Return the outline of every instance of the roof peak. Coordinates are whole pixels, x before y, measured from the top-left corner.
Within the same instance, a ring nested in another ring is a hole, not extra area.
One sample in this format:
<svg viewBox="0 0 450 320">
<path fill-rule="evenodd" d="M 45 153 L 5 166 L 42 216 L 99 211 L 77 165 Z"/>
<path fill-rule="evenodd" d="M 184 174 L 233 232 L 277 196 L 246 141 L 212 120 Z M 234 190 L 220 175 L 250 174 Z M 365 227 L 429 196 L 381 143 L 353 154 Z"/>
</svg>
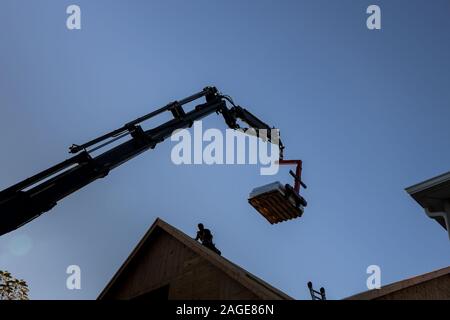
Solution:
<svg viewBox="0 0 450 320">
<path fill-rule="evenodd" d="M 293 298 L 272 286 L 234 263 L 205 247 L 183 232 L 165 221 L 161 218 L 157 217 L 151 226 L 125 261 L 99 296 L 98 299 L 102 299 L 141 249 L 145 243 L 152 240 L 151 237 L 158 228 L 162 230 L 185 245 L 190 249 L 216 267 L 221 270 L 231 278 L 238 282 L 249 290 L 261 296 L 265 296 L 272 299 L 286 299 L 291 300 Z"/>
</svg>

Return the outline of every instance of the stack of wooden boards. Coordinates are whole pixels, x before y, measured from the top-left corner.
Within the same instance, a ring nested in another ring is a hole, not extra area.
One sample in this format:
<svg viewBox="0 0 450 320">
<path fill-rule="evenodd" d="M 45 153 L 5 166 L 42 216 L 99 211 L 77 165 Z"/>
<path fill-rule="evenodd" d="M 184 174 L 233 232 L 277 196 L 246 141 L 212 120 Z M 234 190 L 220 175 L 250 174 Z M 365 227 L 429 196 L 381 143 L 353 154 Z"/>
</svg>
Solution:
<svg viewBox="0 0 450 320">
<path fill-rule="evenodd" d="M 256 188 L 251 192 L 248 200 L 251 205 L 265 218 L 272 224 L 274 224 L 296 218 L 301 217 L 304 211 L 304 207 L 296 202 L 294 197 L 279 181 L 260 187 Z"/>
</svg>

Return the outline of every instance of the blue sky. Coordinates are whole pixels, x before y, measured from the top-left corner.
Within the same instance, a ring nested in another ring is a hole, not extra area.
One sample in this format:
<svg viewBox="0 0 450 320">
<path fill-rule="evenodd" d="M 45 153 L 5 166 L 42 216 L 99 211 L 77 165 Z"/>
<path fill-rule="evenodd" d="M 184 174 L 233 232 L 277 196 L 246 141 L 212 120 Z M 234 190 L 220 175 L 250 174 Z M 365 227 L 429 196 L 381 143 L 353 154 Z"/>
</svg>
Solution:
<svg viewBox="0 0 450 320">
<path fill-rule="evenodd" d="M 403 188 L 450 170 L 448 141 L 450 112 L 449 1 L 256 1 L 252 0 L 130 1 L 49 1 L 2 0 L 0 7 L 0 109 L 1 145 L 0 190 L 68 157 L 67 146 L 94 138 L 160 106 L 200 90 L 207 85 L 214 85 L 267 122 L 280 128 L 286 147 L 286 157 L 304 160 L 304 179 L 310 188 L 303 193 L 309 204 L 302 218 L 272 227 L 246 203 L 250 189 L 277 180 L 289 182 L 288 168 L 275 177 L 259 175 L 259 166 L 174 166 L 169 157 L 174 143 L 169 141 L 113 171 L 107 178 L 96 182 L 60 202 L 55 209 L 22 228 L 0 238 L 0 267 L 29 282 L 31 299 L 95 299 L 157 216 L 194 237 L 197 222 L 202 222 L 212 230 L 223 255 L 297 299 L 308 299 L 307 281 L 326 287 L 329 298 L 338 299 L 366 290 L 366 268 L 374 263 L 381 267 L 383 285 L 450 265 L 448 236 L 406 193 Z M 66 6 L 77 3 L 82 9 L 82 31 L 66 30 Z M 366 7 L 377 3 L 382 9 L 382 31 L 369 31 L 366 27 Z M 82 269 L 82 290 L 66 290 L 66 267 L 75 263 Z M 211 115 L 202 126 L 225 129 L 223 119 Z"/>
</svg>

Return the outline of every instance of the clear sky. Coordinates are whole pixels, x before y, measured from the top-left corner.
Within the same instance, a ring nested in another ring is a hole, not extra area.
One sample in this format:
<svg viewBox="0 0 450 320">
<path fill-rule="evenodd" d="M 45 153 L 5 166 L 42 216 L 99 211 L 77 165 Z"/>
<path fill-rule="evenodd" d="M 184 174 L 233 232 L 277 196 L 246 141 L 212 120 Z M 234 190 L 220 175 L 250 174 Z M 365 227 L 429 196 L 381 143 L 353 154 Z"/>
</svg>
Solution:
<svg viewBox="0 0 450 320">
<path fill-rule="evenodd" d="M 60 202 L 56 208 L 20 229 L 0 238 L 0 267 L 29 282 L 31 299 L 95 299 L 155 219 L 159 217 L 194 237 L 198 221 L 210 228 L 223 255 L 297 299 L 309 299 L 306 283 L 312 280 L 316 286 L 324 286 L 330 299 L 338 299 L 366 290 L 366 268 L 373 263 L 381 267 L 383 285 L 450 265 L 449 237 L 439 223 L 427 218 L 419 206 L 405 193 L 404 188 L 450 170 L 448 141 L 450 136 L 450 58 L 450 3 L 444 0 L 422 1 L 311 1 L 201 0 L 179 1 L 116 0 L 38 1 L 2 0 L 0 6 L 0 190 L 67 158 L 68 145 L 85 142 L 171 101 L 191 94 L 213 84 L 269 123 L 280 128 L 287 148 L 285 158 L 301 158 L 304 162 L 304 179 L 309 188 L 303 193 L 309 204 L 302 218 L 271 227 L 246 201 L 251 189 L 277 180 L 290 182 L 287 167 L 277 176 L 260 176 L 258 166 L 174 166 L 169 157 L 173 142 L 168 141 L 117 169 L 105 179 L 96 182 Z M 70 31 L 66 28 L 66 6 L 77 3 L 82 9 L 82 30 Z M 382 31 L 369 31 L 366 26 L 366 7 L 377 3 L 382 9 Z M 66 266 L 78 264 L 82 271 L 82 290 L 66 290 Z M 225 124 L 219 116 L 211 116 L 203 122 L 204 127 L 225 129 Z"/>
</svg>

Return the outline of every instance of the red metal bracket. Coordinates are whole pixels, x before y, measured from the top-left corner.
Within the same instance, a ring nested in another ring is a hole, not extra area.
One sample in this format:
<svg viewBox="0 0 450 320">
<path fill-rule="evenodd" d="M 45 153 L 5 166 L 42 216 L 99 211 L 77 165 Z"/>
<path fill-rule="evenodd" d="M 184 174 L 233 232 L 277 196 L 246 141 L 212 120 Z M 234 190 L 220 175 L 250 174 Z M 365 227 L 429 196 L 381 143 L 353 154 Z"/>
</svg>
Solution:
<svg viewBox="0 0 450 320">
<path fill-rule="evenodd" d="M 295 174 L 291 171 L 290 172 L 292 176 L 293 176 L 295 181 L 294 186 L 294 190 L 299 194 L 300 192 L 300 188 L 301 184 L 306 189 L 306 185 L 302 182 L 301 178 L 302 170 L 302 160 L 288 160 L 280 159 L 278 162 L 279 165 L 296 165 L 296 169 Z"/>
</svg>

